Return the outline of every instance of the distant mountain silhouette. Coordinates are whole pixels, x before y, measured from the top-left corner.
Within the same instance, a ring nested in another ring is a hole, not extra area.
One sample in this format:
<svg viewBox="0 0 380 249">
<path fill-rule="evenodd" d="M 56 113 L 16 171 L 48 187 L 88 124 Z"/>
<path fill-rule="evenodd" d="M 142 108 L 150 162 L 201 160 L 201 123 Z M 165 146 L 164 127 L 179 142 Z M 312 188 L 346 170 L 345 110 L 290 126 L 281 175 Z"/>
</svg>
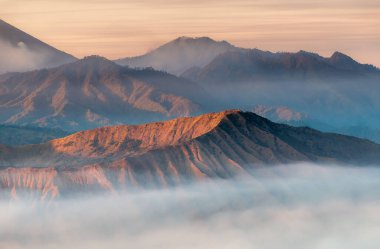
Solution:
<svg viewBox="0 0 380 249">
<path fill-rule="evenodd" d="M 196 70 L 192 67 L 181 75 L 185 77 L 200 82 L 212 84 L 229 84 L 244 83 L 251 84 L 258 81 L 262 82 L 281 81 L 285 82 L 297 80 L 298 81 L 322 81 L 340 79 L 347 79 L 358 78 L 364 76 L 380 76 L 380 70 L 370 65 L 362 64 L 358 63 L 348 56 L 336 51 L 330 58 L 325 58 L 317 54 L 304 51 L 300 51 L 296 53 L 275 53 L 252 49 L 254 50 L 235 51 L 222 54 L 218 56 L 208 64 L 203 67 Z"/>
<path fill-rule="evenodd" d="M 176 77 L 169 74 L 148 69 L 140 70 L 125 68 L 99 56 L 90 56 L 78 61 L 55 68 L 22 73 L 11 73 L 0 76 L 0 123 L 54 127 L 69 131 L 82 130 L 106 125 L 126 123 L 138 123 L 178 116 L 187 116 L 198 112 L 200 108 L 196 101 L 202 97 L 202 90 L 198 85 L 185 79 Z"/>
<path fill-rule="evenodd" d="M 26 71 L 36 69 L 53 67 L 75 61 L 76 58 L 53 47 L 16 28 L 2 20 L 0 20 L 0 50 L 1 54 L 0 61 L 0 73 L 11 72 Z"/>
<path fill-rule="evenodd" d="M 218 56 L 203 68 L 192 68 L 186 71 L 182 76 L 198 83 L 212 95 L 218 96 L 219 102 L 222 108 L 234 108 L 249 109 L 253 106 L 260 105 L 275 107 L 280 106 L 285 106 L 308 115 L 313 127 L 331 127 L 323 131 L 335 131 L 348 134 L 359 136 L 364 136 L 375 141 L 380 141 L 380 137 L 368 135 L 373 133 L 368 131 L 377 130 L 380 124 L 380 101 L 376 93 L 380 91 L 380 70 L 373 66 L 359 63 L 348 56 L 338 52 L 327 58 L 314 53 L 303 51 L 295 53 L 275 53 L 254 49 L 250 50 L 227 52 Z M 357 127 L 349 130 L 348 127 Z"/>
<path fill-rule="evenodd" d="M 178 75 L 190 68 L 195 67 L 202 67 L 209 63 L 217 56 L 229 51 L 240 51 L 241 49 L 234 46 L 225 41 L 215 41 L 207 37 L 194 38 L 186 37 L 180 37 L 144 55 L 140 56 L 121 59 L 115 61 L 119 64 L 131 67 L 152 67 L 155 69 L 165 71 L 173 74 Z"/>
<path fill-rule="evenodd" d="M 347 55 L 344 54 L 339 52 L 334 52 L 332 56 L 329 58 L 327 58 L 328 63 L 333 66 L 340 69 L 350 70 L 352 71 L 366 73 L 372 72 L 375 73 L 379 73 L 379 69 L 371 65 L 367 64 L 362 64 L 356 61 Z"/>
<path fill-rule="evenodd" d="M 11 190 L 14 195 L 20 190 L 30 190 L 42 193 L 45 198 L 55 197 L 60 194 L 87 189 L 100 189 L 111 191 L 128 187 L 149 185 L 154 186 L 163 186 L 185 182 L 189 180 L 211 178 L 227 178 L 242 174 L 249 174 L 250 170 L 257 167 L 298 162 L 310 162 L 348 164 L 354 163 L 358 165 L 376 164 L 380 163 L 380 145 L 362 139 L 329 133 L 324 133 L 305 127 L 294 127 L 274 123 L 253 113 L 232 110 L 218 113 L 212 113 L 190 118 L 180 118 L 168 121 L 141 125 L 105 127 L 77 133 L 64 138 L 58 139 L 39 145 L 32 145 L 13 148 L 4 146 L 0 147 L 0 183 L 3 188 Z"/>
</svg>

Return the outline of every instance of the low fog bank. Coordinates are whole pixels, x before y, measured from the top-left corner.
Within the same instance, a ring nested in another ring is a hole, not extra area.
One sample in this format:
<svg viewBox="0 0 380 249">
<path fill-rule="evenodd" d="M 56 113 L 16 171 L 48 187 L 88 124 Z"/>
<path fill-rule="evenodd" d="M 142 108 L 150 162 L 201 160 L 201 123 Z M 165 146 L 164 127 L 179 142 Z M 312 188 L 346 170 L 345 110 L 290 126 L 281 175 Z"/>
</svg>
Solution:
<svg viewBox="0 0 380 249">
<path fill-rule="evenodd" d="M 380 241 L 380 168 L 356 167 L 321 166 L 309 164 L 296 164 L 254 170 L 251 177 L 239 177 L 232 180 L 214 181 L 158 190 L 136 190 L 110 195 L 77 196 L 73 198 L 59 199 L 51 202 L 25 201 L 3 201 L 0 205 L 0 248 L 135 248 L 163 248 L 167 249 L 188 248 L 219 248 L 248 248 L 271 249 L 275 248 L 290 249 L 330 249 L 378 248 Z"/>
</svg>

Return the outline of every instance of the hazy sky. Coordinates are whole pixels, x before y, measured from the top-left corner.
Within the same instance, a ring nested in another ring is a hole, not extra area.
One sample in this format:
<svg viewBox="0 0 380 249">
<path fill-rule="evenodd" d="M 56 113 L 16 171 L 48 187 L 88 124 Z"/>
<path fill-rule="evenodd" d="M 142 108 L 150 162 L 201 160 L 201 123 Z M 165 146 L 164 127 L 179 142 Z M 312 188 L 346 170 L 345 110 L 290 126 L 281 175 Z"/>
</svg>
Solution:
<svg viewBox="0 0 380 249">
<path fill-rule="evenodd" d="M 362 62 L 370 63 L 380 66 L 380 0 L 374 0 L 181 0 L 33 0 L 0 0 L 0 18 L 60 49 L 79 57 L 91 54 L 98 54 L 111 58 L 116 58 L 141 54 L 179 36 L 207 36 L 219 40 L 227 40 L 238 46 L 257 48 L 274 51 L 297 51 L 301 49 L 320 53 L 326 56 L 337 50 L 347 53 Z"/>
</svg>

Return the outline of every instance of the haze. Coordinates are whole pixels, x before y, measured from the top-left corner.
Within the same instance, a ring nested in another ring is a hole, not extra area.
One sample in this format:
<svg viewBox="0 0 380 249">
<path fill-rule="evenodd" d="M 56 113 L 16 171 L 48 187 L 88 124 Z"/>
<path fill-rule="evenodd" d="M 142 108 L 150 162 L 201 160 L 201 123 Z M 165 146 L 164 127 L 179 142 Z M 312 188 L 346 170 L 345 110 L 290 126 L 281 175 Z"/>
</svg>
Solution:
<svg viewBox="0 0 380 249">
<path fill-rule="evenodd" d="M 360 61 L 380 66 L 380 60 L 377 51 L 380 40 L 380 2 L 376 0 L 324 0 L 320 1 L 280 0 L 259 1 L 255 0 L 238 0 L 234 1 L 222 0 L 197 1 L 183 0 L 129 0 L 125 1 L 117 0 L 78 1 L 36 0 L 0 0 L 0 17 L 10 23 L 60 49 L 79 57 L 91 54 L 98 54 L 113 59 L 141 54 L 179 36 L 208 36 L 220 40 L 227 40 L 238 46 L 251 47 L 274 51 L 297 51 L 301 49 L 316 52 L 326 56 L 337 50 L 349 54 Z"/>
<path fill-rule="evenodd" d="M 0 202 L 0 248 L 11 248 L 98 248 L 174 248 L 239 248 L 243 249 L 252 247 L 264 249 L 280 248 L 287 249 L 335 249 L 378 248 L 380 240 L 378 235 L 380 231 L 379 202 L 380 172 L 378 168 L 337 167 L 333 165 L 322 166 L 303 163 L 256 170 L 252 172 L 253 177 L 191 185 L 170 189 L 142 191 L 130 191 L 114 196 L 107 195 L 87 196 L 80 195 L 74 198 L 56 200 L 48 203 L 22 201 Z"/>
</svg>

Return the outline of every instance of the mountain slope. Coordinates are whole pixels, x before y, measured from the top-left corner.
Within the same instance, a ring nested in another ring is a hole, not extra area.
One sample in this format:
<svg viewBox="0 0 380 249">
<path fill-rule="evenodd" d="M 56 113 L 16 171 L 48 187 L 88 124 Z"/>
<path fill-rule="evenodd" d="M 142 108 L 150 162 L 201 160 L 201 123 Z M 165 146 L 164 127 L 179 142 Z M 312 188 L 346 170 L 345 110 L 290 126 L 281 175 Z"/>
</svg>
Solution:
<svg viewBox="0 0 380 249">
<path fill-rule="evenodd" d="M 191 68 L 204 66 L 210 62 L 218 55 L 230 51 L 239 51 L 240 49 L 224 41 L 218 42 L 206 37 L 195 38 L 185 37 L 180 37 L 144 55 L 135 57 L 120 59 L 116 61 L 119 64 L 131 67 L 152 67 L 157 70 L 165 71 L 173 74 L 178 75 Z"/>
<path fill-rule="evenodd" d="M 0 73 L 12 71 L 26 71 L 41 68 L 53 67 L 75 61 L 76 58 L 53 47 L 37 39 L 1 20 L 0 21 L 0 50 L 2 55 L 0 59 Z"/>
<path fill-rule="evenodd" d="M 76 62 L 51 69 L 22 73 L 7 74 L 0 76 L 0 123 L 54 127 L 70 131 L 87 129 L 107 125 L 125 123 L 138 123 L 178 116 L 186 116 L 198 111 L 199 106 L 196 102 L 202 95 L 202 89 L 196 84 L 184 79 L 173 76 L 169 74 L 147 69 L 143 70 L 135 70 L 122 67 L 104 58 L 96 56 L 90 56 Z"/>
<path fill-rule="evenodd" d="M 239 174 L 245 174 L 255 167 L 304 161 L 363 164 L 374 164 L 380 162 L 380 145 L 361 139 L 329 133 L 324 133 L 305 127 L 294 127 L 274 123 L 253 113 L 232 110 L 219 113 L 212 113 L 190 118 L 180 118 L 169 121 L 142 125 L 105 127 L 77 133 L 64 138 L 53 140 L 47 143 L 13 148 L 4 146 L 0 148 L 0 182 L 6 188 L 16 193 L 18 189 L 32 189 L 43 192 L 45 197 L 55 196 L 59 193 L 64 194 L 77 189 L 100 189 L 113 190 L 128 187 L 149 185 L 162 186 L 180 183 L 189 179 L 226 178 Z"/>
</svg>

